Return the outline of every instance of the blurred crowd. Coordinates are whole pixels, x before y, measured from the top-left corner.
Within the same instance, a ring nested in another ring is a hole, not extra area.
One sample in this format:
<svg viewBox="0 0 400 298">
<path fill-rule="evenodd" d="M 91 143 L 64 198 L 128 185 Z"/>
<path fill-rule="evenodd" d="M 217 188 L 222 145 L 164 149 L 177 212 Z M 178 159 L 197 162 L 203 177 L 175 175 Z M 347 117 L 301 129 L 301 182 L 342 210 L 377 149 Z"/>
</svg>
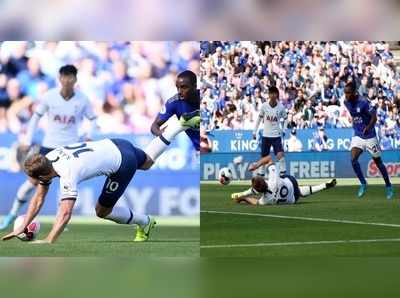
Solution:
<svg viewBox="0 0 400 298">
<path fill-rule="evenodd" d="M 184 70 L 189 69 L 197 73 L 199 66 L 199 42 L 78 42 L 67 41 L 63 42 L 0 42 L 0 132 L 10 132 L 17 134 L 24 131 L 36 104 L 40 101 L 42 95 L 49 89 L 58 85 L 58 69 L 65 64 L 74 64 L 78 69 L 78 82 L 76 87 L 88 96 L 98 117 L 97 123 L 99 131 L 103 133 L 149 133 L 151 124 L 165 101 L 176 93 L 175 80 L 178 73 Z M 46 125 L 43 120 L 41 126 Z"/>
<path fill-rule="evenodd" d="M 314 128 L 336 128 L 351 127 L 351 117 L 344 105 L 344 87 L 347 82 L 353 81 L 357 83 L 359 94 L 365 97 L 376 107 L 378 116 L 377 129 L 380 137 L 390 141 L 394 139 L 400 140 L 400 122 L 399 118 L 400 98 L 400 74 L 396 68 L 396 60 L 388 42 L 351 41 L 317 42 L 308 41 L 238 42 L 205 41 L 200 43 L 200 68 L 202 101 L 201 105 L 202 125 L 204 130 L 219 129 L 253 129 L 262 103 L 268 100 L 268 87 L 274 85 L 280 90 L 280 100 L 288 111 L 288 127 L 297 129 Z"/>
</svg>

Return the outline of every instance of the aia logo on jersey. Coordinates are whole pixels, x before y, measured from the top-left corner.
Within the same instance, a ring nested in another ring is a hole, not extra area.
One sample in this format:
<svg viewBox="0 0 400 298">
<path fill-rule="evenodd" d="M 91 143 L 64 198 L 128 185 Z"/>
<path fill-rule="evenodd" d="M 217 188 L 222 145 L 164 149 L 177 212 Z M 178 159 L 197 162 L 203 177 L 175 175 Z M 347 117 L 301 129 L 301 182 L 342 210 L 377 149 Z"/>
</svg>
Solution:
<svg viewBox="0 0 400 298">
<path fill-rule="evenodd" d="M 70 124 L 75 124 L 76 122 L 75 116 L 70 116 L 60 115 L 56 114 L 54 117 L 54 121 L 63 124 L 72 125 Z"/>
<path fill-rule="evenodd" d="M 266 115 L 265 118 L 265 120 L 273 122 L 278 122 L 278 118 L 276 116 L 270 115 Z"/>
</svg>

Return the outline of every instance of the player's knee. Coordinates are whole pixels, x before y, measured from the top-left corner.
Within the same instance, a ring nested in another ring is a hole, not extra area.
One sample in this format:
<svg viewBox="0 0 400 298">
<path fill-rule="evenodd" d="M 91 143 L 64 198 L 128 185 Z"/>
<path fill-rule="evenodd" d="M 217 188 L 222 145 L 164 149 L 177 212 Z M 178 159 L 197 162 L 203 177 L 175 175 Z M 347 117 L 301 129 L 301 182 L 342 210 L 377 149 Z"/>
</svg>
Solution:
<svg viewBox="0 0 400 298">
<path fill-rule="evenodd" d="M 104 218 L 111 213 L 112 209 L 113 208 L 106 208 L 102 206 L 97 205 L 95 209 L 96 213 L 96 215 L 100 218 Z"/>
<path fill-rule="evenodd" d="M 351 160 L 351 162 L 353 166 L 357 164 L 358 164 L 358 157 L 352 157 Z"/>
<path fill-rule="evenodd" d="M 253 189 L 260 193 L 265 193 L 267 190 L 267 185 L 265 181 L 262 177 L 258 176 L 256 176 L 252 178 L 252 185 Z"/>
<path fill-rule="evenodd" d="M 142 165 L 140 168 L 142 170 L 147 170 L 151 168 L 153 166 L 154 162 L 149 156 L 146 156 L 146 160 Z"/>
</svg>

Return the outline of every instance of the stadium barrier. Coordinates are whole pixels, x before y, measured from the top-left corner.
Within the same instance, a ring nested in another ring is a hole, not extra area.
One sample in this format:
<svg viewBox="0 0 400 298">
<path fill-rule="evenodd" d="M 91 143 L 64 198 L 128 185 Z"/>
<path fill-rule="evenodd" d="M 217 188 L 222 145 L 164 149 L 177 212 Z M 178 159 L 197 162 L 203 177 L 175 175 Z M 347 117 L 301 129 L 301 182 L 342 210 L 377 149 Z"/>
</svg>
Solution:
<svg viewBox="0 0 400 298">
<path fill-rule="evenodd" d="M 252 139 L 252 130 L 212 130 L 208 135 L 212 143 L 213 152 L 219 153 L 252 152 L 260 151 L 259 145 L 259 141 Z M 325 133 L 328 138 L 327 143 L 329 151 L 334 151 L 349 150 L 353 133 L 353 129 L 349 128 L 331 128 L 329 129 L 325 129 Z M 317 129 L 305 129 L 301 130 L 297 130 L 297 137 L 303 145 L 303 151 L 310 151 L 313 147 L 313 136 L 317 133 Z M 392 145 L 393 149 L 400 149 L 400 140 L 392 140 Z M 287 148 L 286 143 L 290 135 L 290 130 L 285 131 L 284 148 Z"/>
<path fill-rule="evenodd" d="M 171 148 L 163 154 L 152 169 L 148 171 L 137 171 L 124 196 L 118 201 L 117 205 L 126 205 L 132 208 L 137 212 L 158 215 L 185 215 L 190 216 L 199 214 L 200 203 L 199 180 L 199 162 L 186 136 L 183 135 L 171 144 Z M 27 177 L 21 172 L 11 172 L 12 157 L 15 153 L 15 146 L 17 142 L 16 136 L 12 134 L 0 134 L 0 185 L 1 189 L 0 196 L 0 214 L 5 214 L 9 211 L 18 188 Z M 103 186 L 106 177 L 102 176 L 80 183 L 79 188 L 79 196 L 74 209 L 74 214 L 85 215 L 94 215 L 94 207 Z M 52 184 L 41 212 L 42 215 L 52 215 L 56 213 L 59 195 L 59 182 L 56 178 Z M 142 149 L 152 139 L 152 135 L 98 135 L 94 139 L 113 137 L 123 138 L 129 140 Z"/>
<path fill-rule="evenodd" d="M 299 152 L 285 153 L 285 157 L 288 173 L 298 178 L 351 178 L 355 177 L 351 164 L 349 151 L 335 151 L 313 152 Z M 247 170 L 249 165 L 260 158 L 260 152 L 244 152 L 240 153 L 210 153 L 202 155 L 200 164 L 201 176 L 201 180 L 217 180 L 220 168 L 228 166 L 232 171 L 233 179 L 238 180 L 252 179 L 253 174 Z M 382 152 L 382 157 L 391 177 L 400 177 L 400 151 L 392 150 Z M 375 164 L 371 159 L 368 153 L 364 153 L 359 159 L 362 170 L 367 177 L 380 177 L 380 173 Z M 239 156 L 242 156 L 242 163 L 236 164 L 232 161 Z"/>
</svg>

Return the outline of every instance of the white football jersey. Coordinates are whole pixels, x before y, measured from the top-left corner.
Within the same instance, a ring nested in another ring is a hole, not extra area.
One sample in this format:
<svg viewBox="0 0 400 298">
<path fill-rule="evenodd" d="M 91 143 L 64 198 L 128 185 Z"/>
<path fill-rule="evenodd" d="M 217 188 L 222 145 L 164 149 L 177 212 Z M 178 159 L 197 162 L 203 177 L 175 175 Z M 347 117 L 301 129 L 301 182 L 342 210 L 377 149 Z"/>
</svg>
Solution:
<svg viewBox="0 0 400 298">
<path fill-rule="evenodd" d="M 282 129 L 280 125 L 281 121 L 286 121 L 287 117 L 287 114 L 284 106 L 280 103 L 279 101 L 275 107 L 271 107 L 269 102 L 264 102 L 261 107 L 259 116 L 264 122 L 263 137 L 281 137 L 282 133 Z"/>
<path fill-rule="evenodd" d="M 292 183 L 289 178 L 280 178 L 277 170 L 274 164 L 269 167 L 268 177 L 266 181 L 268 188 L 267 192 L 258 200 L 258 204 L 262 205 L 281 204 L 295 204 L 294 187 Z"/>
<path fill-rule="evenodd" d="M 121 164 L 122 158 L 121 152 L 115 144 L 109 139 L 102 139 L 104 140 L 89 142 L 72 144 L 64 147 L 59 147 L 45 155 L 52 163 L 54 169 L 60 178 L 60 188 L 61 198 L 77 198 L 77 186 L 80 182 L 96 176 L 104 175 L 108 176 L 118 171 Z"/>
<path fill-rule="evenodd" d="M 44 147 L 53 148 L 70 144 L 75 143 L 79 141 L 78 129 L 84 117 L 90 120 L 96 118 L 88 98 L 81 91 L 76 91 L 73 97 L 67 101 L 61 96 L 59 88 L 53 88 L 46 93 L 35 111 L 40 117 L 47 113 L 47 118 L 48 124 L 44 134 L 44 138 L 42 144 Z"/>
</svg>

